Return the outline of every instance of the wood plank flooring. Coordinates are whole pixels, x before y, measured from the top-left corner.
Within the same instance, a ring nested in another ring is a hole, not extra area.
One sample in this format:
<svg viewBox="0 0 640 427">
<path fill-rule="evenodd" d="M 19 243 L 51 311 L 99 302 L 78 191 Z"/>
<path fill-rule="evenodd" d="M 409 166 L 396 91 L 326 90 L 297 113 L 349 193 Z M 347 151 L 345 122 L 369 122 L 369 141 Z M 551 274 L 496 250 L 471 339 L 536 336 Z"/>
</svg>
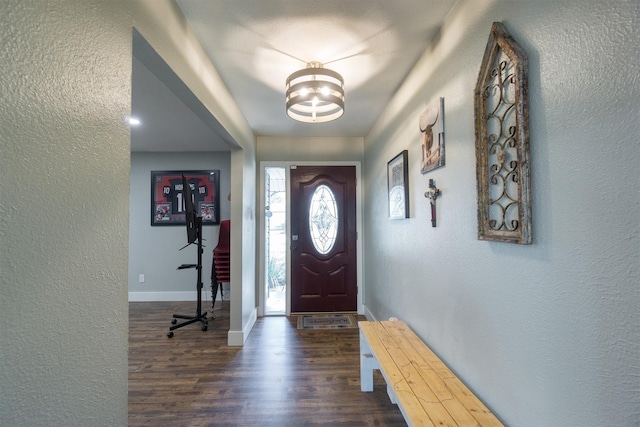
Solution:
<svg viewBox="0 0 640 427">
<path fill-rule="evenodd" d="M 216 302 L 215 319 L 209 321 L 209 330 L 203 333 L 198 323 L 176 330 L 172 339 L 166 337 L 173 313 L 190 314 L 195 312 L 195 302 L 137 302 L 129 304 L 129 426 L 300 426 L 322 424 L 329 426 L 348 425 L 406 426 L 399 409 L 389 401 L 384 380 L 378 372 L 374 373 L 374 393 L 360 392 L 358 329 L 320 330 L 297 330 L 295 316 L 259 318 L 244 347 L 227 347 L 227 334 L 229 327 L 229 302 Z"/>
</svg>

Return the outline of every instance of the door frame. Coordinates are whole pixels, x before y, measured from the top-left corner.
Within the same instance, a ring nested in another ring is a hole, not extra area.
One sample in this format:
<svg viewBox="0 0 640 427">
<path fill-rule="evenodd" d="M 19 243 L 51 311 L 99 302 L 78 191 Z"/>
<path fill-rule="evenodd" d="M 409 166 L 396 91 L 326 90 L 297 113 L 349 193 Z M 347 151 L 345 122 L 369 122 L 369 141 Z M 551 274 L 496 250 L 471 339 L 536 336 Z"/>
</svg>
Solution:
<svg viewBox="0 0 640 427">
<path fill-rule="evenodd" d="M 265 217 L 265 187 L 264 176 L 266 167 L 284 167 L 287 192 L 286 208 L 287 212 L 286 240 L 290 245 L 291 239 L 291 213 L 290 174 L 291 166 L 355 166 L 356 180 L 356 227 L 358 238 L 356 244 L 356 253 L 357 264 L 356 268 L 357 280 L 357 312 L 362 315 L 364 311 L 362 299 L 364 293 L 363 272 L 364 247 L 363 236 L 363 219 L 361 165 L 361 161 L 260 161 L 258 187 L 258 209 L 256 214 L 258 222 L 258 260 L 257 264 L 258 308 L 258 316 L 263 317 L 265 309 L 265 289 L 266 285 L 265 268 L 265 228 L 266 224 Z M 286 262 L 287 277 L 286 284 L 286 306 L 285 315 L 291 315 L 291 252 L 287 249 Z"/>
</svg>

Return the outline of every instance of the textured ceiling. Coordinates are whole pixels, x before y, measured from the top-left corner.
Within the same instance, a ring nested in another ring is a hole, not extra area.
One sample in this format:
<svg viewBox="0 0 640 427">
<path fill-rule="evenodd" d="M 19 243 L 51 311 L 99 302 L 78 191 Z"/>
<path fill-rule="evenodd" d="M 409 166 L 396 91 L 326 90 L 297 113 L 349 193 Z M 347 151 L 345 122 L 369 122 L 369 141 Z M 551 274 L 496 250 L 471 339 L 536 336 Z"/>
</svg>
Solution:
<svg viewBox="0 0 640 427">
<path fill-rule="evenodd" d="M 365 136 L 397 89 L 436 35 L 445 16 L 455 4 L 454 0 L 176 0 L 245 116 L 257 136 Z M 284 85 L 288 75 L 314 61 L 320 62 L 341 74 L 345 81 L 345 114 L 339 119 L 328 123 L 308 124 L 298 123 L 287 116 L 284 105 Z M 134 106 L 158 105 L 152 100 L 136 102 L 136 96 L 150 97 L 163 92 L 157 89 L 147 93 L 135 87 L 137 80 L 134 62 Z M 197 126 L 190 126 L 194 133 L 194 145 L 202 137 Z M 140 140 L 146 139 L 141 130 L 135 130 Z M 145 134 L 154 131 L 145 126 Z M 158 122 L 168 123 L 166 117 Z"/>
</svg>

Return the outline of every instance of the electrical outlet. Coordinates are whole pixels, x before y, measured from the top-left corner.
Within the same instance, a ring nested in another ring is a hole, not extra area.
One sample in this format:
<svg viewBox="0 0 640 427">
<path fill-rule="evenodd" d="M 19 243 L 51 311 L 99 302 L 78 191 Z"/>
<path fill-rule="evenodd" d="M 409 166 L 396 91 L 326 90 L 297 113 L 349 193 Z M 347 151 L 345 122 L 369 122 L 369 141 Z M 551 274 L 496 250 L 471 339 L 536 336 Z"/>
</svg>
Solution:
<svg viewBox="0 0 640 427">
<path fill-rule="evenodd" d="M 145 275 L 143 274 L 139 274 L 139 283 L 144 283 L 145 281 Z"/>
</svg>

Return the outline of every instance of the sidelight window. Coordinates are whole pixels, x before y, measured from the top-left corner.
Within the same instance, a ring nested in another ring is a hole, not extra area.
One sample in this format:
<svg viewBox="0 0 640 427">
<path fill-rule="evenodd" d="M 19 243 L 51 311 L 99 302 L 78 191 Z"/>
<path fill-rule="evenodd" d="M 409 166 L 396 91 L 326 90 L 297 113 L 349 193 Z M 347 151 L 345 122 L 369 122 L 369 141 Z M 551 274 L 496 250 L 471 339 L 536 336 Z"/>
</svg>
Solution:
<svg viewBox="0 0 640 427">
<path fill-rule="evenodd" d="M 287 196 L 285 175 L 287 170 L 283 167 L 265 167 L 265 257 L 264 261 L 265 267 L 265 315 L 285 314 L 286 308 L 286 285 L 287 281 L 286 258 L 287 247 L 286 230 L 287 221 L 286 204 Z"/>
</svg>

